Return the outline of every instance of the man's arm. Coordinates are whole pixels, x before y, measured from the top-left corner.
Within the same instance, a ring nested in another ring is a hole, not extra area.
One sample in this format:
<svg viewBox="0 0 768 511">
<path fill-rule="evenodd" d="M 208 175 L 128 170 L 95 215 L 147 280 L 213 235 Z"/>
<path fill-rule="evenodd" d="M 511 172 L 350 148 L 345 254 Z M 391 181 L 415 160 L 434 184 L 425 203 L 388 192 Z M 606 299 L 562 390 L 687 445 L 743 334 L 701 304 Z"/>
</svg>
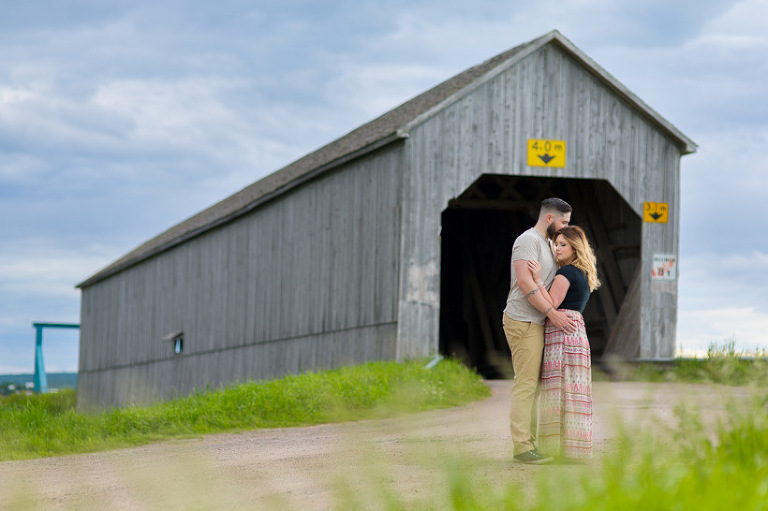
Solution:
<svg viewBox="0 0 768 511">
<path fill-rule="evenodd" d="M 513 260 L 513 267 L 516 274 L 518 285 L 527 298 L 530 304 L 538 310 L 546 315 L 555 327 L 563 330 L 568 333 L 572 333 L 576 331 L 576 324 L 566 313 L 559 311 L 539 292 L 543 286 L 543 283 L 538 283 L 534 281 L 531 271 L 528 267 L 528 260 Z"/>
</svg>

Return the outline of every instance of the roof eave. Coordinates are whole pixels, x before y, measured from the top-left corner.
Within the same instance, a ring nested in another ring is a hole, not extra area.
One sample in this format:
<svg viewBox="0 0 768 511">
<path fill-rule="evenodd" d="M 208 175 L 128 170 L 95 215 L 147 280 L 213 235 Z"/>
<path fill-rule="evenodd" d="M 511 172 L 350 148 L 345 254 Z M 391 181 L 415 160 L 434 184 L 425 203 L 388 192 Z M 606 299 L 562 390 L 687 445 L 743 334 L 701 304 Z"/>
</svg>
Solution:
<svg viewBox="0 0 768 511">
<path fill-rule="evenodd" d="M 408 132 L 434 115 L 438 112 L 517 63 L 548 44 L 555 43 L 569 54 L 615 93 L 621 97 L 672 139 L 680 150 L 682 155 L 690 154 L 696 152 L 698 145 L 653 109 L 570 41 L 557 30 L 552 30 L 546 34 L 529 42 L 526 47 L 479 79 L 418 116 L 401 129 Z"/>
<path fill-rule="evenodd" d="M 226 215 L 192 229 L 166 242 L 139 254 L 135 258 L 124 259 L 110 265 L 75 286 L 80 289 L 90 286 L 133 266 L 138 263 L 164 252 L 220 226 L 233 221 L 247 214 L 253 210 L 316 177 L 330 170 L 377 150 L 408 137 L 407 133 L 397 129 L 397 131 L 353 152 L 344 155 L 307 173 L 303 174 L 240 208 Z"/>
<path fill-rule="evenodd" d="M 559 31 L 555 30 L 543 37 L 547 40 L 538 43 L 542 45 L 552 42 L 556 43 L 610 88 L 638 110 L 661 130 L 673 139 L 683 155 L 690 154 L 696 152 L 698 145 L 636 95 L 564 36 Z"/>
<path fill-rule="evenodd" d="M 620 97 L 644 116 L 670 138 L 684 155 L 696 152 L 698 146 L 673 125 L 655 111 L 566 38 L 556 29 L 542 36 L 512 49 L 513 54 L 488 71 L 399 126 L 391 126 L 395 129 L 364 146 L 342 155 L 309 171 L 293 177 L 239 208 L 231 210 L 224 215 L 195 226 L 177 236 L 142 251 L 140 247 L 135 250 L 136 256 L 132 258 L 130 253 L 78 284 L 76 288 L 85 288 L 143 261 L 248 213 L 266 202 L 270 201 L 305 182 L 331 169 L 406 137 L 414 127 L 421 124 L 438 112 L 546 45 L 554 42 Z M 269 176 L 276 175 L 295 164 L 291 164 Z M 343 141 L 344 136 L 328 145 Z M 168 234 L 179 224 L 164 232 Z M 476 68 L 494 60 L 490 59 Z M 397 107 L 381 117 L 385 117 Z M 311 153 L 295 163 L 315 153 Z M 161 237 L 162 233 L 153 239 Z"/>
</svg>

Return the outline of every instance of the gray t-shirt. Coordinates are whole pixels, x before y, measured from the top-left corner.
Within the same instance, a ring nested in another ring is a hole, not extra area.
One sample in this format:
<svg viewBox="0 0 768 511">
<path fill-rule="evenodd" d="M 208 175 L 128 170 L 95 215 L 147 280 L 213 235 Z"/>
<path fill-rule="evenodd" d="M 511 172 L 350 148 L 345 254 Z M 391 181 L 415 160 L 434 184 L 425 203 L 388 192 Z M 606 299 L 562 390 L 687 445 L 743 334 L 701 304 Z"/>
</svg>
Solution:
<svg viewBox="0 0 768 511">
<path fill-rule="evenodd" d="M 531 228 L 520 235 L 516 240 L 513 246 L 511 260 L 511 284 L 504 313 L 512 319 L 519 321 L 532 322 L 540 325 L 544 324 L 546 316 L 530 304 L 527 298 L 518 285 L 514 265 L 514 260 L 537 260 L 541 266 L 541 278 L 547 288 L 551 285 L 558 268 L 553 252 L 547 239 L 536 228 Z"/>
</svg>

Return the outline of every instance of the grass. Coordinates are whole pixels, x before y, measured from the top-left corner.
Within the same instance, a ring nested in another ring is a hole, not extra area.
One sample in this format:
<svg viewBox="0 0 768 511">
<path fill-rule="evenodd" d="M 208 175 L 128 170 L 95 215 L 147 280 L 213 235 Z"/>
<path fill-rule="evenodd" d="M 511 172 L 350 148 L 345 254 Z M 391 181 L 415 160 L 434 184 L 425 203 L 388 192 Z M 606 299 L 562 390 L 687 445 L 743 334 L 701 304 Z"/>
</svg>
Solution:
<svg viewBox="0 0 768 511">
<path fill-rule="evenodd" d="M 751 385 L 768 386 L 768 353 L 763 351 L 749 354 L 737 351 L 732 341 L 724 344 L 712 344 L 708 349 L 706 357 L 700 358 L 677 358 L 669 365 L 665 365 L 645 363 L 633 369 L 626 371 L 625 377 L 632 380 L 658 382 L 703 383 L 712 383 L 728 385 Z"/>
<path fill-rule="evenodd" d="M 768 391 L 765 378 L 765 356 L 747 362 L 729 346 L 724 349 L 712 348 L 706 358 L 690 361 L 679 360 L 669 368 L 640 367 L 633 376 L 644 380 L 753 385 L 754 401 L 735 405 L 717 426 L 705 425 L 696 412 L 680 405 L 673 425 L 664 427 L 662 420 L 648 432 L 618 423 L 614 443 L 602 459 L 584 466 L 519 467 L 495 464 L 480 456 L 467 455 L 472 449 L 457 450 L 455 446 L 426 442 L 416 458 L 390 466 L 376 465 L 377 457 L 362 453 L 366 460 L 356 473 L 336 484 L 334 509 L 352 509 L 469 511 L 490 509 L 530 511 L 689 510 L 703 511 L 729 509 L 744 511 L 768 509 Z M 404 364 L 380 363 L 245 385 L 142 409 L 115 410 L 94 417 L 74 413 L 74 393 L 5 400 L 0 410 L 1 447 L 5 453 L 10 416 L 16 414 L 31 436 L 61 435 L 81 444 L 79 453 L 101 443 L 114 446 L 116 442 L 146 442 L 156 438 L 245 428 L 302 425 L 360 418 L 372 418 L 464 403 L 487 395 L 487 389 L 476 375 L 455 362 L 445 361 L 428 371 L 421 361 Z M 186 462 L 170 467 L 194 483 L 176 490 L 164 483 L 168 467 L 156 467 L 157 473 L 127 470 L 131 475 L 128 485 L 152 496 L 151 509 L 218 509 L 234 491 L 252 492 L 254 479 L 245 479 L 241 488 L 219 469 Z M 418 465 L 439 480 L 429 490 L 400 494 L 390 472 Z M 19 486 L 9 509 L 42 509 L 28 488 Z M 224 493 L 210 490 L 219 477 L 227 480 Z M 54 451 L 49 439 L 43 441 L 37 453 Z M 293 509 L 288 501 L 278 501 L 274 509 Z M 17 456 L 36 452 L 20 449 Z"/>
<path fill-rule="evenodd" d="M 695 412 L 678 409 L 678 424 L 670 429 L 645 433 L 625 430 L 618 436 L 616 449 L 593 466 L 551 466 L 529 469 L 534 480 L 531 489 L 519 481 L 505 481 L 496 474 L 488 475 L 488 467 L 477 460 L 443 455 L 443 461 L 434 465 L 433 470 L 442 471 L 442 480 L 433 485 L 442 489 L 424 498 L 407 499 L 381 483 L 378 490 L 361 495 L 354 487 L 341 487 L 335 509 L 383 509 L 389 511 L 477 511 L 491 509 L 513 511 L 665 511 L 672 510 L 721 511 L 727 509 L 755 511 L 768 509 L 768 399 L 757 399 L 748 411 L 736 412 L 718 427 L 714 438 L 705 431 Z M 380 496 L 375 505 L 370 502 L 371 494 Z M 507 472 L 511 479 L 515 473 Z"/>
<path fill-rule="evenodd" d="M 377 490 L 382 502 L 373 508 L 391 511 L 430 511 L 434 510 L 461 511 L 493 509 L 516 511 L 542 511 L 555 509 L 565 511 L 659 511 L 676 510 L 719 511 L 725 509 L 737 509 L 741 511 L 768 510 L 768 360 L 765 353 L 748 358 L 735 351 L 732 344 L 712 346 L 704 359 L 678 360 L 669 366 L 643 365 L 627 376 L 640 381 L 701 383 L 752 386 L 752 402 L 730 404 L 724 419 L 714 425 L 705 425 L 697 412 L 681 404 L 675 409 L 676 421 L 668 427 L 660 419 L 651 430 L 633 429 L 633 425 L 619 424 L 615 444 L 597 463 L 581 467 L 550 466 L 538 469 L 532 489 L 517 480 L 504 482 L 495 474 L 488 478 L 488 467 L 478 460 L 445 456 L 438 470 L 442 470 L 442 492 L 416 501 L 408 500 L 385 488 Z M 336 509 L 368 509 L 371 505 L 349 488 L 342 488 Z"/>
<path fill-rule="evenodd" d="M 764 399 L 747 414 L 734 419 L 731 424 L 721 424 L 715 443 L 706 435 L 693 413 L 679 413 L 680 424 L 671 434 L 675 442 L 665 441 L 648 434 L 639 443 L 624 436 L 618 453 L 611 457 L 607 457 L 595 473 L 583 472 L 575 475 L 571 481 L 549 480 L 540 486 L 535 503 L 529 506 L 516 506 L 514 495 L 507 495 L 497 502 L 465 502 L 477 507 L 463 507 L 467 509 L 493 508 L 534 510 L 555 509 L 576 511 L 627 510 L 721 510 L 726 509 L 755 510 L 768 508 L 768 423 L 765 418 L 768 408 Z"/>
<path fill-rule="evenodd" d="M 200 392 L 191 396 L 151 406 L 116 409 L 97 414 L 80 414 L 75 410 L 76 396 L 73 390 L 37 396 L 14 396 L 0 400 L 0 461 L 97 451 L 139 445 L 163 439 L 259 428 L 286 427 L 375 418 L 459 405 L 489 396 L 490 392 L 479 376 L 456 361 L 445 360 L 428 370 L 424 360 L 403 363 L 379 362 L 321 372 L 310 372 L 277 380 L 248 383 L 212 392 Z"/>
</svg>

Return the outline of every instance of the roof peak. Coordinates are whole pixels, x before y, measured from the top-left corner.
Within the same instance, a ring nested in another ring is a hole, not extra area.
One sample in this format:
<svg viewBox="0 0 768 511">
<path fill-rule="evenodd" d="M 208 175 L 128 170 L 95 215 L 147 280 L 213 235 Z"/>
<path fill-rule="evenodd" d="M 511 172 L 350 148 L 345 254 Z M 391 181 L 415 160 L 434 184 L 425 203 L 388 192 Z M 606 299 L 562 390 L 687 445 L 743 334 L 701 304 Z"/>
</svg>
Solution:
<svg viewBox="0 0 768 511">
<path fill-rule="evenodd" d="M 550 43 L 556 43 L 608 86 L 674 139 L 678 141 L 683 154 L 694 152 L 696 145 L 555 29 L 527 42 L 511 48 L 461 72 L 327 144 L 311 152 L 161 233 L 112 263 L 76 286 L 82 288 L 92 285 L 141 261 L 165 251 L 183 242 L 245 214 L 316 176 L 362 155 L 406 137 L 411 129 L 524 58 Z"/>
</svg>

